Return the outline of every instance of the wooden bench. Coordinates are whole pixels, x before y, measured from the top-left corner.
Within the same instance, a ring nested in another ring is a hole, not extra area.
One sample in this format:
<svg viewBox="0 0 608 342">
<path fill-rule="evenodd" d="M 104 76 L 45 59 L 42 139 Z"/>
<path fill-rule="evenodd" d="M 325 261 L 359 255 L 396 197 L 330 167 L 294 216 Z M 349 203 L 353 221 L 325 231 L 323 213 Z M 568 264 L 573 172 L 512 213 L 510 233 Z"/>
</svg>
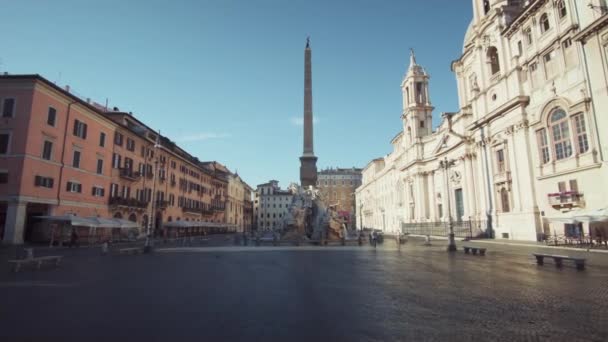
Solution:
<svg viewBox="0 0 608 342">
<path fill-rule="evenodd" d="M 478 251 L 481 256 L 485 256 L 486 250 L 486 248 L 482 248 L 469 246 L 463 246 L 463 247 L 465 254 L 469 254 L 469 251 L 471 251 L 473 255 L 477 255 Z"/>
<path fill-rule="evenodd" d="M 19 271 L 22 265 L 32 264 L 36 265 L 36 269 L 40 269 L 42 264 L 45 262 L 54 262 L 56 267 L 59 266 L 63 256 L 44 256 L 42 257 L 37 257 L 22 259 L 8 260 L 9 264 L 13 264 L 13 270 L 16 274 Z"/>
<path fill-rule="evenodd" d="M 136 254 L 143 253 L 143 251 L 144 251 L 142 247 L 134 247 L 130 248 L 122 248 L 118 250 L 118 253 L 121 254 Z"/>
<path fill-rule="evenodd" d="M 585 270 L 585 263 L 586 259 L 582 258 L 572 257 L 560 255 L 554 255 L 546 254 L 534 253 L 538 265 L 544 265 L 544 259 L 545 257 L 549 258 L 553 258 L 556 267 L 561 268 L 563 265 L 563 260 L 571 260 L 575 263 L 577 270 Z"/>
</svg>

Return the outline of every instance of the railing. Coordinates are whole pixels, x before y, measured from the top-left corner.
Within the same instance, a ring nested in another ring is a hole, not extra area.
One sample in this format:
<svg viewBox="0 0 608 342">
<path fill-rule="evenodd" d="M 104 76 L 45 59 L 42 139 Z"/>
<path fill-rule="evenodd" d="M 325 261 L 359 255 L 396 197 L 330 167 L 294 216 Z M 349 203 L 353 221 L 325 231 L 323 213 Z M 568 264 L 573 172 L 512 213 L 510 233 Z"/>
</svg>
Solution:
<svg viewBox="0 0 608 342">
<path fill-rule="evenodd" d="M 134 172 L 133 170 L 126 168 L 121 168 L 120 171 L 120 177 L 132 181 L 137 181 L 140 177 L 141 176 L 139 172 Z"/>
<path fill-rule="evenodd" d="M 135 208 L 143 208 L 141 209 L 147 208 L 148 204 L 148 202 L 144 201 L 142 201 L 132 198 L 113 197 L 109 199 L 109 205 L 114 206 L 123 206 Z"/>
<path fill-rule="evenodd" d="M 209 209 L 202 209 L 201 211 L 202 215 L 213 215 L 214 211 L 215 210 Z"/>
<path fill-rule="evenodd" d="M 184 212 L 200 214 L 202 210 L 201 208 L 189 207 L 182 207 L 182 211 Z"/>
<path fill-rule="evenodd" d="M 158 200 L 160 201 L 156 201 L 155 206 L 159 209 L 166 209 L 169 203 L 168 201 L 162 201 Z"/>
<path fill-rule="evenodd" d="M 585 248 L 603 248 L 608 249 L 608 238 L 598 234 L 594 235 L 583 234 L 565 235 L 559 235 L 553 234 L 551 235 L 543 235 L 542 238 L 546 245 L 555 246 L 563 245 L 564 246 L 569 246 Z"/>
<path fill-rule="evenodd" d="M 569 191 L 567 192 L 551 193 L 546 196 L 548 196 L 549 204 L 552 206 L 578 206 L 582 200 L 583 194 L 576 191 Z"/>
<path fill-rule="evenodd" d="M 447 237 L 449 233 L 448 221 L 439 221 L 435 222 L 401 223 L 402 233 L 406 233 L 414 235 L 419 235 L 442 236 Z M 453 221 L 452 225 L 455 237 L 462 238 L 485 238 L 487 229 L 487 221 L 473 221 L 469 220 L 467 221 Z"/>
</svg>

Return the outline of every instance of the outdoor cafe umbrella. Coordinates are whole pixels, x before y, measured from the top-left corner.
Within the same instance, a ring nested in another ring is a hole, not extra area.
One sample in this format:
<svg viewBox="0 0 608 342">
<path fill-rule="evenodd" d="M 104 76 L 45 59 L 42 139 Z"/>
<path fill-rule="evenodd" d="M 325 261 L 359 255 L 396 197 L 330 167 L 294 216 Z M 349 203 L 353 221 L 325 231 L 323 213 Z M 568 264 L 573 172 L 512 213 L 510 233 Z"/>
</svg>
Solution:
<svg viewBox="0 0 608 342">
<path fill-rule="evenodd" d="M 54 216 L 48 215 L 46 216 L 37 216 L 37 218 L 50 222 L 56 222 L 62 224 L 62 232 L 64 227 L 68 225 L 74 227 L 87 227 L 91 228 L 95 227 L 95 222 L 88 218 L 81 217 L 74 215 L 58 215 Z M 54 229 L 51 233 L 50 246 L 52 246 L 54 241 Z"/>
</svg>

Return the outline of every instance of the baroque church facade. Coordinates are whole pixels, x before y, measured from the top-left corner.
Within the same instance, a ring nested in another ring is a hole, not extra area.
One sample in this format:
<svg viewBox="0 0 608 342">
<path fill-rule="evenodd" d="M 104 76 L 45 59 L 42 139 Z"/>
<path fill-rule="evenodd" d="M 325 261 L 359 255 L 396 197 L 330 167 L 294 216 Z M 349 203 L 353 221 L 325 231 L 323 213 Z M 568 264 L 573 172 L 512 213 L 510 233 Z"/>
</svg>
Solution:
<svg viewBox="0 0 608 342">
<path fill-rule="evenodd" d="M 587 223 L 578 227 L 551 220 L 571 213 L 608 207 L 608 166 L 605 160 L 608 153 L 608 13 L 605 0 L 589 0 L 589 5 L 577 0 L 473 0 L 473 18 L 465 35 L 462 55 L 451 64 L 456 77 L 460 110 L 454 113 L 443 113 L 440 125 L 432 130 L 433 107 L 428 89 L 430 77 L 412 53 L 408 70 L 401 85 L 403 98 L 402 127 L 399 134 L 391 140 L 392 152 L 384 157 L 372 160 L 363 170 L 362 184 L 356 191 L 358 228 L 377 228 L 390 232 L 400 231 L 409 225 L 448 222 L 476 222 L 480 233 L 490 237 L 519 240 L 537 240 L 549 234 L 562 235 L 575 228 L 588 235 L 592 227 Z"/>
</svg>

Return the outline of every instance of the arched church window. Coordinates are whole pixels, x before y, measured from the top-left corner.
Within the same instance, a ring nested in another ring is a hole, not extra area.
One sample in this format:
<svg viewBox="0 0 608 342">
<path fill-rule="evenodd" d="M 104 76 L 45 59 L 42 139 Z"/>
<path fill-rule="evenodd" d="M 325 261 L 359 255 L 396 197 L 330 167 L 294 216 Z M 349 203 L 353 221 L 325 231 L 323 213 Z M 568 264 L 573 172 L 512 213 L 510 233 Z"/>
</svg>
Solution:
<svg viewBox="0 0 608 342">
<path fill-rule="evenodd" d="M 566 112 L 558 107 L 549 117 L 549 124 L 551 133 L 552 141 L 554 148 L 554 153 L 556 160 L 566 159 L 572 155 L 572 145 L 570 139 L 570 131 L 569 124 Z"/>
<path fill-rule="evenodd" d="M 544 33 L 550 29 L 550 25 L 548 16 L 545 12 L 545 14 L 541 15 L 540 20 L 540 24 L 541 32 Z"/>
<path fill-rule="evenodd" d="M 510 212 L 509 194 L 506 188 L 502 188 L 500 192 L 501 203 L 502 207 L 502 212 L 505 213 Z"/>
<path fill-rule="evenodd" d="M 561 19 L 565 18 L 567 14 L 567 10 L 566 5 L 564 0 L 559 0 L 557 6 L 560 19 Z"/>
<path fill-rule="evenodd" d="M 491 74 L 491 75 L 495 75 L 496 74 L 500 71 L 500 66 L 497 48 L 493 46 L 492 46 L 488 48 L 487 55 L 488 63 L 490 64 Z"/>
<path fill-rule="evenodd" d="M 483 3 L 484 10 L 484 14 L 488 14 L 488 13 L 490 10 L 490 1 L 488 0 L 484 0 Z"/>
<path fill-rule="evenodd" d="M 407 105 L 409 105 L 410 100 L 410 96 L 409 87 L 406 87 L 405 102 L 407 107 Z"/>
</svg>

